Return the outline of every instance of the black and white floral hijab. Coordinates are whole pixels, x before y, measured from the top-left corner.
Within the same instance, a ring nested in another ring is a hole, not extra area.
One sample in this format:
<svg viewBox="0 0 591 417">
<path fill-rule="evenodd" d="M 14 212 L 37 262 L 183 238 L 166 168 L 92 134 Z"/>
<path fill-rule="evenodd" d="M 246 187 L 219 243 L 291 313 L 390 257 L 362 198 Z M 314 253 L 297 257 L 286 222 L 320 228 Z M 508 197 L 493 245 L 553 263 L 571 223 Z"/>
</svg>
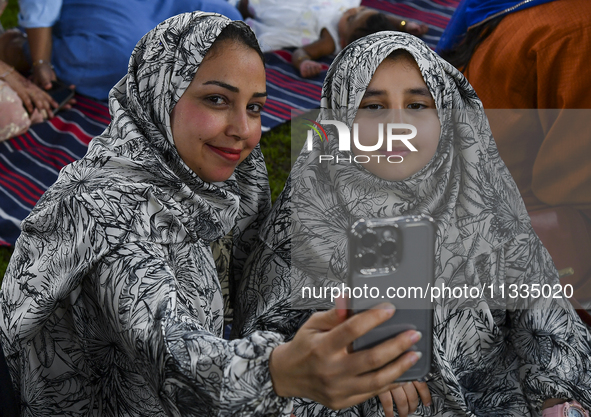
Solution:
<svg viewBox="0 0 591 417">
<path fill-rule="evenodd" d="M 244 307 L 243 335 L 260 326 L 290 333 L 305 319 L 296 309 L 331 308 L 330 300 L 303 299 L 301 288 L 305 286 L 340 286 L 346 279 L 347 230 L 356 219 L 426 213 L 436 221 L 435 286 L 485 288 L 526 284 L 557 284 L 557 273 L 551 259 L 532 230 L 526 210 L 514 181 L 500 158 L 481 104 L 472 88 L 460 72 L 440 58 L 415 36 L 396 32 L 380 32 L 358 40 L 344 49 L 331 65 L 324 84 L 319 120 L 343 120 L 351 129 L 356 110 L 373 75 L 380 63 L 395 50 L 404 49 L 414 58 L 435 101 L 441 125 L 440 141 L 435 155 L 423 169 L 403 181 L 388 181 L 377 177 L 358 164 L 347 162 L 352 153 L 338 150 L 338 138 L 328 130 L 328 141 L 315 139 L 312 151 L 304 149 L 296 161 L 284 190 L 261 231 L 261 237 L 265 244 L 247 264 L 251 276 L 241 292 L 245 300 L 260 300 L 256 308 Z M 432 407 L 420 407 L 417 414 L 445 416 L 498 415 L 525 416 L 547 398 L 577 398 L 581 401 L 591 401 L 585 390 L 575 387 L 579 383 L 589 387 L 589 335 L 566 299 L 533 298 L 514 300 L 485 292 L 482 298 L 437 298 L 434 304 L 433 378 L 428 383 L 435 402 Z M 323 407 L 306 400 L 297 400 L 295 415 L 316 415 Z M 351 415 L 380 415 L 380 407 L 375 399 L 349 411 Z M 319 161 L 319 155 L 335 155 L 332 161 Z"/>
<path fill-rule="evenodd" d="M 199 238 L 211 241 L 227 234 L 233 227 L 240 210 L 246 212 L 248 217 L 259 212 L 256 204 L 268 205 L 268 201 L 257 201 L 266 195 L 267 174 L 262 155 L 258 146 L 229 179 L 223 183 L 211 184 L 203 181 L 183 162 L 175 148 L 171 130 L 170 113 L 191 82 L 204 57 L 219 34 L 231 20 L 221 15 L 210 13 L 194 12 L 179 15 L 164 21 L 146 35 L 137 45 L 130 59 L 128 74 L 112 90 L 109 97 L 110 110 L 113 120 L 105 132 L 91 142 L 86 160 L 95 157 L 104 160 L 116 159 L 118 173 L 125 170 L 132 181 L 142 182 L 142 176 L 148 182 L 156 181 L 164 189 L 169 189 L 174 199 L 182 202 L 187 209 L 188 221 L 193 222 Z M 208 218 L 212 221 L 201 221 Z"/>
</svg>

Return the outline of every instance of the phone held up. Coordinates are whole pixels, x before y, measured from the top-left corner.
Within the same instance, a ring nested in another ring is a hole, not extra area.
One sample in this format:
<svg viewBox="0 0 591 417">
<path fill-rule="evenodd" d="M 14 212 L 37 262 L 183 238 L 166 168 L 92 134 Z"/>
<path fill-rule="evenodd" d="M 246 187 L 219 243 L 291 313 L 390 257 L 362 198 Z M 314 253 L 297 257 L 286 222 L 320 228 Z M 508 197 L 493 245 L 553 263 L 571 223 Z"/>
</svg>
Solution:
<svg viewBox="0 0 591 417">
<path fill-rule="evenodd" d="M 398 379 L 399 382 L 416 380 L 425 377 L 430 372 L 432 351 L 433 329 L 433 312 L 430 296 L 426 294 L 434 279 L 434 262 L 435 228 L 433 219 L 427 216 L 421 215 L 373 219 L 359 219 L 350 227 L 348 240 L 349 254 L 348 285 L 351 289 L 352 295 L 348 300 L 350 312 L 356 314 L 386 301 L 395 305 L 396 311 L 393 317 L 381 325 L 373 329 L 353 342 L 353 349 L 358 350 L 370 348 L 407 330 L 416 330 L 422 332 L 422 339 L 412 348 L 422 353 L 421 359 Z"/>
<path fill-rule="evenodd" d="M 52 81 L 52 87 L 47 92 L 58 104 L 57 108 L 53 110 L 54 114 L 60 111 L 63 107 L 66 104 L 74 97 L 75 91 L 61 81 Z"/>
</svg>

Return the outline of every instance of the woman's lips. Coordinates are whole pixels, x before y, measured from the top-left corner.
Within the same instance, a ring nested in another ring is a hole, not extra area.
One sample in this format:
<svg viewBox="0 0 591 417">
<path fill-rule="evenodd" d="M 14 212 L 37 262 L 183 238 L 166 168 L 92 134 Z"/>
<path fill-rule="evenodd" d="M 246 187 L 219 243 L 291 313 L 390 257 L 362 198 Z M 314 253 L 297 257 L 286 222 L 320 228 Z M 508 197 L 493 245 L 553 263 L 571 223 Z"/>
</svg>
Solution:
<svg viewBox="0 0 591 417">
<path fill-rule="evenodd" d="M 216 147 L 211 145 L 207 145 L 213 152 L 230 161 L 235 162 L 239 160 L 240 158 L 241 150 L 239 149 L 228 148 L 220 147 Z"/>
</svg>

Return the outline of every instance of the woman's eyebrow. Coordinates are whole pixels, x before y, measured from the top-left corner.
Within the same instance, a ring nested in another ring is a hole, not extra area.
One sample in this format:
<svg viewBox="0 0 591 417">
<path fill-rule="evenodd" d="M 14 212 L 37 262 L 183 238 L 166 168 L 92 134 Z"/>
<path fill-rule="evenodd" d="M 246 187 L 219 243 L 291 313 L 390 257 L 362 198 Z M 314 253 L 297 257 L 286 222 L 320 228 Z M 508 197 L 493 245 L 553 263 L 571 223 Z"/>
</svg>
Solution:
<svg viewBox="0 0 591 417">
<path fill-rule="evenodd" d="M 239 93 L 239 88 L 236 87 L 217 80 L 211 80 L 204 83 L 202 84 L 205 85 L 217 85 L 219 86 L 235 93 Z M 253 94 L 253 97 L 267 97 L 267 92 L 257 92 Z"/>
<path fill-rule="evenodd" d="M 206 82 L 204 82 L 203 85 L 217 85 L 230 91 L 237 93 L 239 92 L 239 89 L 237 87 L 224 83 L 220 81 L 212 80 Z"/>
</svg>

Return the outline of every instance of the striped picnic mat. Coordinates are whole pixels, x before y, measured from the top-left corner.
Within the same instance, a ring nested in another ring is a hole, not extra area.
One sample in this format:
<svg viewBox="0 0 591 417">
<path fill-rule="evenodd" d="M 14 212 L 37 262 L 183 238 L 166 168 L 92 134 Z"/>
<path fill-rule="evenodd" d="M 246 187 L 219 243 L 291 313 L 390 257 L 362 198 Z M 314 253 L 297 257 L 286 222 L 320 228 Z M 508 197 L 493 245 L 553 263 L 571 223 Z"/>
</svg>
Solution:
<svg viewBox="0 0 591 417">
<path fill-rule="evenodd" d="M 57 178 L 59 170 L 67 164 L 83 156 L 91 139 L 102 132 L 110 121 L 108 110 L 105 105 L 77 95 L 78 103 L 70 110 L 62 112 L 49 121 L 35 125 L 25 134 L 0 144 L 0 245 L 14 245 L 20 231 L 19 226 L 43 193 Z M 325 71 L 313 79 L 302 79 L 291 65 L 291 50 L 281 50 L 266 54 L 267 91 L 269 95 L 262 116 L 263 132 L 268 130 L 290 119 L 292 109 L 309 109 L 318 107 Z M 429 31 L 423 38 L 431 47 L 435 46 L 459 0 L 363 0 L 362 5 L 385 11 L 401 17 L 422 22 L 429 26 Z M 332 59 L 326 58 L 321 61 L 327 70 Z"/>
</svg>

